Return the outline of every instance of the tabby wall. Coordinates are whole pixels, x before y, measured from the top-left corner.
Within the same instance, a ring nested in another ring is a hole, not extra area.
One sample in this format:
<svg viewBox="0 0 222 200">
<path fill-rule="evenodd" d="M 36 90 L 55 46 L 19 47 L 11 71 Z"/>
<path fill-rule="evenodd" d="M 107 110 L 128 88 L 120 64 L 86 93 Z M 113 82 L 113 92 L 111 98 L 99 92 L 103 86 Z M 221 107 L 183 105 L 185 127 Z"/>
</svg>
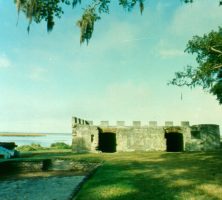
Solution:
<svg viewBox="0 0 222 200">
<path fill-rule="evenodd" d="M 126 126 L 124 121 L 118 121 L 115 126 L 111 126 L 108 121 L 101 121 L 100 125 L 93 125 L 92 121 L 83 120 L 75 117 L 73 117 L 72 126 L 72 136 L 73 134 L 72 148 L 74 152 L 99 152 L 101 143 L 100 138 L 105 134 L 115 134 L 115 139 L 116 151 L 119 152 L 142 151 L 167 151 L 167 144 L 168 144 L 166 135 L 169 133 L 180 133 L 182 136 L 182 145 L 184 151 L 201 151 L 214 150 L 219 148 L 220 144 L 220 140 L 219 125 L 202 125 L 190 126 L 188 122 L 181 122 L 181 126 L 174 126 L 173 122 L 167 121 L 164 126 L 158 126 L 156 121 L 150 121 L 148 125 L 142 126 L 140 121 L 134 121 L 131 126 Z"/>
<path fill-rule="evenodd" d="M 191 137 L 186 146 L 186 150 L 189 151 L 209 151 L 216 150 L 220 149 L 220 134 L 219 125 L 211 124 L 201 124 L 199 125 L 195 125 L 191 126 Z"/>
</svg>

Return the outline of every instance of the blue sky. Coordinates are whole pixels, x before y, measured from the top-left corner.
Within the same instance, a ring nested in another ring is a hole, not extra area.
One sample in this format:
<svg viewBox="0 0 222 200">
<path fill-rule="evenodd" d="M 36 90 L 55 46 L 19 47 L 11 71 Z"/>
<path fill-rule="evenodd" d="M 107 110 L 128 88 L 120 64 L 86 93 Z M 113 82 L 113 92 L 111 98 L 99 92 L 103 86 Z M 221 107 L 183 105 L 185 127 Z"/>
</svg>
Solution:
<svg viewBox="0 0 222 200">
<path fill-rule="evenodd" d="M 175 71 L 181 70 L 188 64 L 196 65 L 194 56 L 184 53 L 187 42 L 194 35 L 202 35 L 221 25 L 222 19 L 221 7 L 218 7 L 218 0 L 198 0 L 191 5 L 184 4 L 179 0 L 170 1 L 160 0 L 146 1 L 143 15 L 141 16 L 138 7 L 129 13 L 125 11 L 116 4 L 111 5 L 110 15 L 102 15 L 102 19 L 96 23 L 93 36 L 88 46 L 79 44 L 79 30 L 75 24 L 82 12 L 81 6 L 75 9 L 65 8 L 65 13 L 61 20 L 56 20 L 55 30 L 48 34 L 44 23 L 38 25 L 32 24 L 30 34 L 26 31 L 28 22 L 21 13 L 18 25 L 16 27 L 17 15 L 15 6 L 12 1 L 6 1 L 0 0 L 0 96 L 0 131 L 64 132 L 71 132 L 71 116 L 77 116 L 85 119 L 94 120 L 96 124 L 103 120 L 109 120 L 112 125 L 118 120 L 125 120 L 130 125 L 132 120 L 141 120 L 144 125 L 151 121 L 156 120 L 161 126 L 166 121 L 172 120 L 178 126 L 181 121 L 188 120 L 191 124 L 206 123 L 215 123 L 221 125 L 222 108 L 213 96 L 198 88 L 191 90 L 187 88 L 180 88 L 166 85 L 173 76 Z M 181 92 L 184 96 L 181 101 Z"/>
</svg>

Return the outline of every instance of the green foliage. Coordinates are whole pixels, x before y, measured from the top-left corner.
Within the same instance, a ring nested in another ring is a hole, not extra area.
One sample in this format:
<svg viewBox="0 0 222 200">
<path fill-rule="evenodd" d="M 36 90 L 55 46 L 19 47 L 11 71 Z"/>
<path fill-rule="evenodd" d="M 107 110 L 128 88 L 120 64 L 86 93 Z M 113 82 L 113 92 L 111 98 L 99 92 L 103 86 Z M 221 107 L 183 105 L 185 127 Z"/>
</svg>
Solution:
<svg viewBox="0 0 222 200">
<path fill-rule="evenodd" d="M 94 23 L 100 18 L 96 12 L 95 8 L 94 7 L 90 7 L 86 9 L 85 8 L 84 14 L 82 16 L 81 20 L 78 21 L 77 24 L 80 28 L 81 32 L 80 39 L 80 43 L 83 43 L 86 39 L 87 45 L 92 35 L 94 28 Z"/>
<path fill-rule="evenodd" d="M 198 36 L 194 36 L 188 43 L 185 52 L 196 55 L 196 60 L 198 67 L 188 66 L 183 70 L 185 71 L 175 73 L 175 77 L 170 82 L 170 84 L 181 86 L 187 86 L 191 88 L 199 86 L 216 96 L 220 104 L 222 104 L 222 28 L 219 27 L 218 31 L 212 31 L 208 34 L 204 34 L 202 37 Z"/>
<path fill-rule="evenodd" d="M 121 5 L 121 6 L 129 11 L 130 11 L 134 8 L 138 1 L 139 4 L 141 14 L 142 13 L 144 8 L 144 1 L 146 0 L 130 0 L 132 1 L 126 0 L 119 0 L 119 5 Z"/>
<path fill-rule="evenodd" d="M 222 104 L 222 70 L 220 70 L 220 72 L 218 74 L 218 80 L 210 90 L 211 93 L 216 96 L 218 101 L 219 101 L 220 104 Z"/>
<path fill-rule="evenodd" d="M 54 19 L 55 17 L 60 18 L 64 13 L 63 9 L 64 5 L 68 6 L 72 6 L 73 9 L 83 2 L 80 0 L 13 0 L 17 8 L 18 16 L 21 10 L 26 16 L 29 22 L 27 29 L 29 33 L 32 21 L 39 23 L 43 21 L 47 21 L 47 32 L 51 32 L 55 24 Z M 101 13 L 109 13 L 109 7 L 111 0 L 90 0 L 88 5 L 85 9 L 80 20 L 78 20 L 77 24 L 80 29 L 81 34 L 80 35 L 80 43 L 87 42 L 91 39 L 94 28 L 94 23 L 99 19 Z M 119 5 L 130 12 L 138 3 L 141 14 L 143 13 L 145 0 L 118 0 Z M 193 3 L 195 0 L 183 0 L 184 3 Z M 222 0 L 219 0 L 219 5 L 222 5 Z"/>
<path fill-rule="evenodd" d="M 55 24 L 54 18 L 60 18 L 64 13 L 63 9 L 65 5 L 74 8 L 81 4 L 83 2 L 80 0 L 14 0 L 17 8 L 18 16 L 21 10 L 26 16 L 29 22 L 27 29 L 29 33 L 32 21 L 39 23 L 43 21 L 47 21 L 47 32 L 51 32 Z M 100 14 L 104 13 L 109 14 L 109 7 L 112 0 L 90 0 L 88 6 L 85 8 L 80 20 L 78 20 L 77 25 L 80 29 L 81 34 L 80 35 L 80 43 L 87 42 L 91 39 L 94 28 L 94 23 L 100 18 Z M 117 3 L 126 10 L 130 11 L 138 4 L 141 14 L 143 13 L 145 0 L 118 0 Z M 183 0 L 184 3 L 193 3 L 194 0 Z M 219 5 L 222 5 L 222 0 L 219 0 Z"/>
<path fill-rule="evenodd" d="M 54 18 L 60 18 L 64 13 L 63 9 L 65 4 L 67 6 L 72 6 L 73 9 L 83 2 L 80 0 L 14 0 L 17 8 L 18 14 L 19 15 L 21 11 L 25 14 L 27 18 L 29 23 L 27 29 L 29 33 L 30 29 L 30 26 L 33 20 L 37 24 L 43 21 L 47 21 L 47 32 L 51 32 L 55 24 Z M 94 28 L 94 23 L 100 18 L 100 14 L 105 13 L 109 14 L 109 7 L 111 0 L 91 0 L 88 5 L 84 10 L 82 16 L 80 20 L 78 20 L 77 25 L 80 29 L 81 34 L 80 35 L 80 43 L 87 42 L 91 39 Z M 144 0 L 119 0 L 119 5 L 128 10 L 131 11 L 138 2 L 141 14 L 144 9 Z"/>
<path fill-rule="evenodd" d="M 186 3 L 193 3 L 195 1 L 193 0 L 182 0 Z M 219 5 L 222 5 L 222 0 L 219 0 Z"/>
<path fill-rule="evenodd" d="M 58 142 L 51 144 L 50 148 L 57 149 L 71 149 L 71 146 L 65 143 L 61 142 Z"/>
<path fill-rule="evenodd" d="M 16 149 L 16 150 L 24 152 L 32 151 L 36 151 L 45 150 L 48 148 L 43 147 L 39 144 L 34 144 L 34 143 L 30 145 L 26 145 L 18 146 Z"/>
<path fill-rule="evenodd" d="M 59 142 L 51 144 L 50 148 L 44 147 L 43 147 L 39 144 L 34 144 L 34 143 L 30 145 L 26 145 L 18 146 L 16 149 L 16 150 L 24 152 L 35 151 L 50 150 L 50 149 L 57 150 L 67 149 L 71 149 L 71 146 L 65 143 L 61 142 Z"/>
<path fill-rule="evenodd" d="M 41 0 L 13 0 L 15 1 L 18 13 L 19 14 L 21 10 L 25 14 L 29 22 L 27 29 L 29 33 L 30 29 L 30 26 L 33 20 L 34 21 L 37 23 L 39 23 L 44 20 L 45 21 L 47 22 L 47 31 L 49 32 L 53 29 L 54 25 L 54 17 L 58 17 L 59 18 L 62 16 L 63 12 L 62 7 L 60 3 L 60 0 L 49 0 L 45 1 Z M 61 2 L 65 4 L 69 4 L 69 1 L 66 1 L 62 0 Z"/>
</svg>

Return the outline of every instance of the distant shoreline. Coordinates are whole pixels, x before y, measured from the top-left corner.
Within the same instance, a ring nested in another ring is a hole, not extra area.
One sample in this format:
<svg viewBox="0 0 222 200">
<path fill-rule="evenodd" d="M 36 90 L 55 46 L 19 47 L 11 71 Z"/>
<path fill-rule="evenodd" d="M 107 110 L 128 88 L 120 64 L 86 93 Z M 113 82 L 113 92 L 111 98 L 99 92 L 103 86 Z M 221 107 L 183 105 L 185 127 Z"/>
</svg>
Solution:
<svg viewBox="0 0 222 200">
<path fill-rule="evenodd" d="M 0 136 L 7 137 L 16 137 L 14 136 L 18 137 L 16 136 L 21 137 L 38 137 L 45 136 L 48 134 L 36 133 L 0 133 Z"/>
</svg>

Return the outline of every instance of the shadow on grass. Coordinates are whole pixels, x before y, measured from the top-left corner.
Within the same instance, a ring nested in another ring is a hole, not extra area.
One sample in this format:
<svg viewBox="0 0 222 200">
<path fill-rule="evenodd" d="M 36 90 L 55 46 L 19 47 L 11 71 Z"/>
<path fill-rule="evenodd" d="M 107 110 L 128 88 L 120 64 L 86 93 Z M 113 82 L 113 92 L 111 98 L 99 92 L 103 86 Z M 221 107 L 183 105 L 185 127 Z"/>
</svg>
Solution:
<svg viewBox="0 0 222 200">
<path fill-rule="evenodd" d="M 106 163 L 96 173 L 83 187 L 77 197 L 78 200 L 97 200 L 101 199 L 106 200 L 137 200 L 152 199 L 165 200 L 188 199 L 212 199 L 217 200 L 222 199 L 222 191 L 221 187 L 222 183 L 222 152 L 214 152 L 210 153 L 144 153 L 122 154 L 116 154 L 105 156 Z"/>
</svg>

